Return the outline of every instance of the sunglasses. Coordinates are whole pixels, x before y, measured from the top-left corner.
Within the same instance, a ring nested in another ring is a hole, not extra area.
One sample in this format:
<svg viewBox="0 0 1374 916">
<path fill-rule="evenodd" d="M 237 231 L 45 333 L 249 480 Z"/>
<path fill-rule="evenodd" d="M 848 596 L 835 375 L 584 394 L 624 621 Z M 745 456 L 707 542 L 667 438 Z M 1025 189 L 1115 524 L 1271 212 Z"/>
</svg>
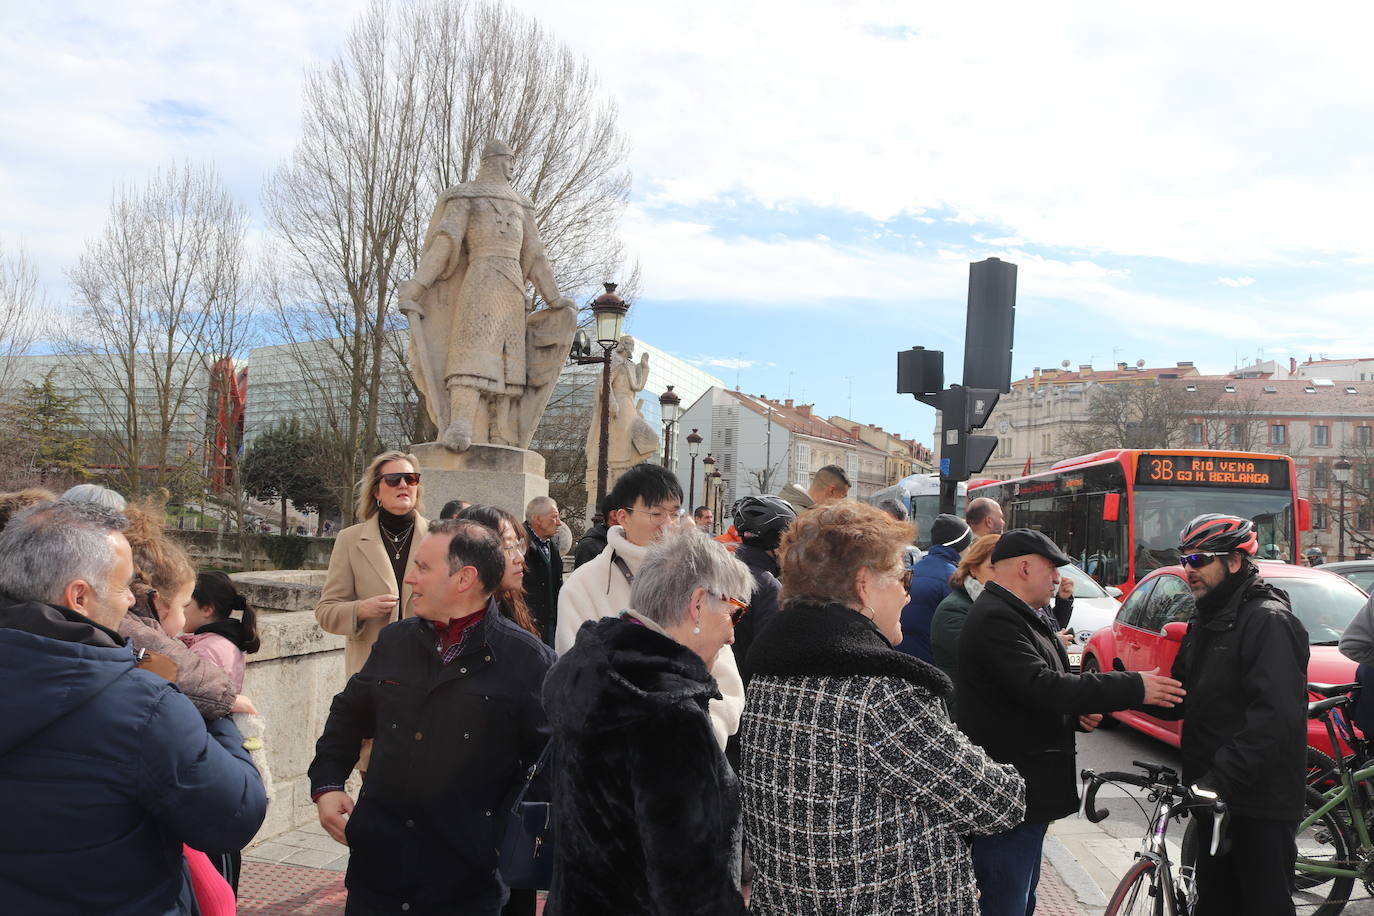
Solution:
<svg viewBox="0 0 1374 916">
<path fill-rule="evenodd" d="M 1226 556 L 1226 552 L 1200 552 L 1191 554 L 1181 554 L 1179 558 L 1180 563 L 1186 567 L 1194 569 L 1200 569 L 1210 564 L 1214 559 Z"/>
<path fill-rule="evenodd" d="M 732 609 L 730 613 L 730 619 L 733 626 L 737 626 L 747 612 L 749 605 L 737 598 L 725 595 L 720 596 Z"/>
<path fill-rule="evenodd" d="M 415 486 L 419 484 L 421 475 L 417 472 L 410 472 L 408 473 L 390 473 L 381 475 L 380 480 L 390 487 L 398 487 L 403 482 L 411 486 Z"/>
</svg>

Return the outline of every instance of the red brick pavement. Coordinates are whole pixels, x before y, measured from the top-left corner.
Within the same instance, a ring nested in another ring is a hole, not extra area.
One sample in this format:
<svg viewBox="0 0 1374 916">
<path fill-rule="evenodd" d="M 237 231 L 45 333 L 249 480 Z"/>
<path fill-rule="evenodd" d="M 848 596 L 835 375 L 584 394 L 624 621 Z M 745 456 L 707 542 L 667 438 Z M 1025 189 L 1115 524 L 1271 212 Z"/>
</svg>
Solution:
<svg viewBox="0 0 1374 916">
<path fill-rule="evenodd" d="M 240 879 L 238 912 L 244 916 L 343 916 L 346 895 L 342 872 L 291 865 L 275 864 L 244 860 Z M 1038 892 L 1037 916 L 1082 916 L 1083 911 L 1075 897 L 1048 863 L 1043 862 Z M 538 910 L 542 914 L 542 896 Z"/>
</svg>

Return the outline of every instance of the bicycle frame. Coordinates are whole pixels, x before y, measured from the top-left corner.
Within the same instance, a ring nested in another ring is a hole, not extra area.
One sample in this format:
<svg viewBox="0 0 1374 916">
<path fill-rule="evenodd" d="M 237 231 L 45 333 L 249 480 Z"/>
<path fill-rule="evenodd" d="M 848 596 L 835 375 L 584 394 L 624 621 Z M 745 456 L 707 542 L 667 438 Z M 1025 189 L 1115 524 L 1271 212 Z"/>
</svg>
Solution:
<svg viewBox="0 0 1374 916">
<path fill-rule="evenodd" d="M 1363 788 L 1366 780 L 1374 778 L 1374 764 L 1352 772 L 1348 767 L 1342 755 L 1338 754 L 1337 761 L 1341 784 L 1323 795 L 1326 801 L 1299 824 L 1298 830 L 1299 836 L 1319 820 L 1342 806 L 1348 812 L 1350 823 L 1360 850 L 1369 850 L 1373 844 L 1367 822 Z M 1314 875 L 1358 879 L 1362 877 L 1362 870 L 1320 863 L 1306 858 L 1299 853 L 1296 863 L 1297 870 Z M 1339 750 L 1333 718 L 1338 711 L 1338 707 L 1325 711 L 1322 717 L 1333 746 Z"/>
<path fill-rule="evenodd" d="M 1151 859 L 1156 865 L 1155 884 L 1161 889 L 1164 912 L 1170 916 L 1188 916 L 1187 892 L 1180 901 L 1174 878 L 1172 861 L 1168 853 L 1165 838 L 1168 826 L 1182 805 L 1176 805 L 1171 795 L 1160 793 L 1149 832 L 1142 843 L 1142 847 L 1137 853 L 1137 858 Z M 1182 870 L 1188 866 L 1180 866 L 1180 877 L 1192 881 L 1191 871 L 1185 876 Z"/>
</svg>

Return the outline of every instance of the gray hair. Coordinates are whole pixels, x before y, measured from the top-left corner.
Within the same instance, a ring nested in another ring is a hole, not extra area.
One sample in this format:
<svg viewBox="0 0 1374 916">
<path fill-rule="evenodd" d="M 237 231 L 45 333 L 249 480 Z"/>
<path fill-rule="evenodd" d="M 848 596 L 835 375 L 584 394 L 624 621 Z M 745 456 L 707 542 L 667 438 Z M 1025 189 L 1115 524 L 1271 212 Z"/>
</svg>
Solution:
<svg viewBox="0 0 1374 916">
<path fill-rule="evenodd" d="M 556 508 L 556 502 L 552 497 L 546 496 L 537 496 L 530 500 L 525 509 L 525 520 L 527 521 L 537 516 L 545 515 Z"/>
<path fill-rule="evenodd" d="M 87 483 L 75 485 L 67 490 L 60 498 L 63 502 L 76 503 L 90 503 L 110 509 L 116 512 L 122 512 L 127 506 L 127 500 L 116 491 L 100 485 Z"/>
<path fill-rule="evenodd" d="M 61 602 L 64 589 L 71 581 L 84 580 L 100 593 L 116 558 L 108 539 L 109 534 L 126 530 L 129 522 L 121 513 L 95 503 L 60 500 L 37 505 L 16 516 L 0 534 L 0 592 L 17 601 Z"/>
<path fill-rule="evenodd" d="M 697 587 L 716 595 L 736 597 L 747 601 L 753 592 L 754 581 L 747 567 L 728 552 L 724 546 L 693 527 L 671 531 L 649 549 L 631 588 L 630 604 L 632 608 L 666 629 L 676 626 L 686 618 L 689 601 Z"/>
</svg>

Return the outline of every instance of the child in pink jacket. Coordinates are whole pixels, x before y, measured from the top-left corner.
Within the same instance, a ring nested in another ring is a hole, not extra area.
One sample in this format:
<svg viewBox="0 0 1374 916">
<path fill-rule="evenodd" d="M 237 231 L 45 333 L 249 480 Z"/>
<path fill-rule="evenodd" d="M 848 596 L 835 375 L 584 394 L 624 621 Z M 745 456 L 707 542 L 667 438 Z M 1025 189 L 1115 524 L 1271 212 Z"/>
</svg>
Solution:
<svg viewBox="0 0 1374 916">
<path fill-rule="evenodd" d="M 198 573 L 190 604 L 185 609 L 184 634 L 179 637 L 192 652 L 221 668 L 229 677 L 236 691 L 242 693 L 245 668 L 245 655 L 258 651 L 260 642 L 256 626 L 256 615 L 228 575 L 222 572 L 212 571 Z"/>
</svg>

